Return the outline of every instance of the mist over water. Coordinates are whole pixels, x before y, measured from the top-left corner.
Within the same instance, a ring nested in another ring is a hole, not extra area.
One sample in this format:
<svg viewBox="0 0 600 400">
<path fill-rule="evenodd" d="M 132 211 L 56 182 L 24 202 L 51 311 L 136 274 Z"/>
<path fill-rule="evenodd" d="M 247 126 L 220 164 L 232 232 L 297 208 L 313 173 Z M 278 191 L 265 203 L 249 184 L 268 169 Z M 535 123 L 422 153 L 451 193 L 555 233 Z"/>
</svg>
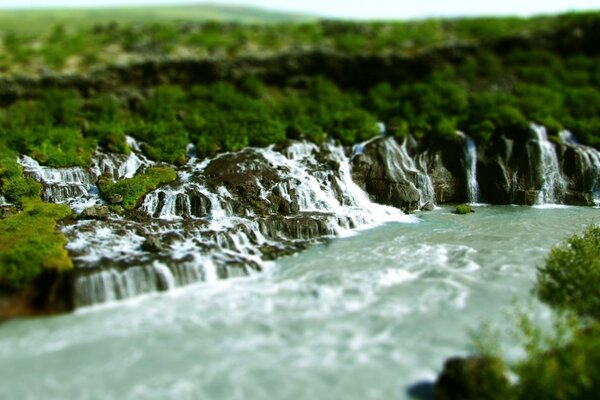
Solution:
<svg viewBox="0 0 600 400">
<path fill-rule="evenodd" d="M 538 321 L 548 319 L 550 311 L 530 298 L 536 267 L 541 265 L 550 247 L 570 233 L 578 232 L 595 219 L 597 209 L 575 207 L 548 209 L 509 206 L 503 207 L 478 207 L 475 214 L 457 217 L 447 207 L 419 215 L 420 223 L 390 223 L 346 238 L 336 239 L 273 263 L 266 272 L 246 278 L 201 283 L 167 292 L 81 309 L 71 315 L 10 321 L 0 328 L 0 369 L 4 372 L 0 398 L 91 399 L 166 399 L 222 398 L 227 399 L 406 398 L 407 387 L 421 380 L 432 380 L 448 356 L 466 354 L 470 348 L 469 329 L 476 329 L 483 321 L 504 328 L 514 299 L 527 303 Z M 508 334 L 503 339 L 505 349 L 514 357 L 520 353 Z"/>
</svg>

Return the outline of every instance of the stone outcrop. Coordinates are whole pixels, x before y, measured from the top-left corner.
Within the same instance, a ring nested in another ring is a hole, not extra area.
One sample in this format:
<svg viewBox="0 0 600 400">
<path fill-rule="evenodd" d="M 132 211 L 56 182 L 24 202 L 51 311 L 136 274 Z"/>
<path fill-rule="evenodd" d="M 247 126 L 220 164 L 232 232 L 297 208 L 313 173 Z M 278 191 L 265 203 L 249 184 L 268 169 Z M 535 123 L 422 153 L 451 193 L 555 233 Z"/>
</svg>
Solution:
<svg viewBox="0 0 600 400">
<path fill-rule="evenodd" d="M 600 191 L 600 151 L 572 142 L 561 142 L 549 140 L 543 127 L 533 125 L 530 136 L 518 139 L 501 137 L 477 150 L 476 179 L 479 201 L 491 204 L 513 204 L 528 205 L 554 203 L 590 206 L 598 202 Z M 467 202 L 468 183 L 467 178 L 469 166 L 459 140 L 431 144 L 427 146 L 407 145 L 411 139 L 401 145 L 392 137 L 373 139 L 362 145 L 352 160 L 352 175 L 357 184 L 371 196 L 374 201 L 410 211 L 417 209 L 428 201 L 433 201 L 437 204 Z M 435 193 L 433 200 L 427 197 L 428 189 Z"/>
</svg>

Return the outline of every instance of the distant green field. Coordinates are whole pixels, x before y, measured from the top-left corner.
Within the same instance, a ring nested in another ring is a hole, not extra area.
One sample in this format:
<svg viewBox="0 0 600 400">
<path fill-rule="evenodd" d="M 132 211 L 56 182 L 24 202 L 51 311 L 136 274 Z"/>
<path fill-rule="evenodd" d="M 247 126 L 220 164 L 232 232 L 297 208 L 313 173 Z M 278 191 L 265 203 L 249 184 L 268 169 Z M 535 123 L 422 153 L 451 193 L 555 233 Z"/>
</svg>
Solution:
<svg viewBox="0 0 600 400">
<path fill-rule="evenodd" d="M 50 9 L 6 10 L 0 11 L 0 31 L 33 32 L 42 32 L 58 24 L 77 27 L 109 22 L 128 23 L 150 22 L 187 21 L 193 22 L 210 20 L 219 21 L 232 21 L 246 23 L 304 22 L 316 19 L 314 16 L 270 11 L 248 7 L 232 6 L 200 5 L 160 6 L 84 9 Z"/>
</svg>

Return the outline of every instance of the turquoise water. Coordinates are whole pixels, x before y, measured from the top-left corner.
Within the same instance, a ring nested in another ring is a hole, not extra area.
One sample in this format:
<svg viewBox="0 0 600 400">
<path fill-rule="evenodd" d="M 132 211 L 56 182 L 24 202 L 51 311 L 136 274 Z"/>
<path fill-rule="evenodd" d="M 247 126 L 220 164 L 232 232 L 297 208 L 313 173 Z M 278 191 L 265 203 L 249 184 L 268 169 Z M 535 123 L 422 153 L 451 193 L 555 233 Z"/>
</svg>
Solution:
<svg viewBox="0 0 600 400">
<path fill-rule="evenodd" d="M 11 321 L 0 326 L 0 369 L 2 373 L 1 399 L 261 399 L 398 399 L 407 398 L 407 388 L 417 382 L 434 378 L 448 356 L 468 353 L 470 346 L 469 330 L 478 328 L 483 320 L 499 327 L 506 323 L 514 300 L 529 304 L 530 311 L 540 322 L 549 318 L 547 309 L 531 300 L 530 291 L 535 278 L 535 267 L 541 265 L 551 245 L 597 220 L 598 209 L 573 207 L 549 209 L 510 207 L 479 207 L 474 215 L 456 216 L 447 207 L 419 215 L 419 224 L 389 224 L 315 246 L 300 254 L 282 259 L 261 274 L 247 278 L 200 284 L 117 303 L 82 309 L 71 315 Z M 501 340 L 509 356 L 519 356 L 517 344 L 508 335 Z"/>
</svg>

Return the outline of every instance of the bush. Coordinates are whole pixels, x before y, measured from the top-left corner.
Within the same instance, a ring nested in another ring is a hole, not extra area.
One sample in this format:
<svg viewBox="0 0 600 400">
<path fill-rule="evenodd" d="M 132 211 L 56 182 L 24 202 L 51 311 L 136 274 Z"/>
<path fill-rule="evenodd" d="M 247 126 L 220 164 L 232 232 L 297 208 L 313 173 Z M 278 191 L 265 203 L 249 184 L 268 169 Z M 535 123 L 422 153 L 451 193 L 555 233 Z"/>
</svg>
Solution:
<svg viewBox="0 0 600 400">
<path fill-rule="evenodd" d="M 540 299 L 553 307 L 572 310 L 581 316 L 590 316 L 600 320 L 600 226 L 592 225 L 586 229 L 582 236 L 575 235 L 567 239 L 563 244 L 552 249 L 543 267 L 538 269 L 537 282 L 535 290 Z"/>
<path fill-rule="evenodd" d="M 506 376 L 504 363 L 499 358 L 485 357 L 470 357 L 466 358 L 451 358 L 446 361 L 443 370 L 438 379 L 435 385 L 434 393 L 437 400 L 504 400 L 509 399 L 510 387 L 509 382 Z"/>
<path fill-rule="evenodd" d="M 520 379 L 516 387 L 516 398 L 524 400 L 533 399 L 556 400 L 584 400 L 596 398 L 600 390 L 600 328 L 600 324 L 597 323 L 590 328 L 576 331 L 572 339 L 564 344 L 557 344 L 547 348 L 539 348 L 529 352 L 527 359 L 517 365 L 516 371 Z"/>
</svg>

